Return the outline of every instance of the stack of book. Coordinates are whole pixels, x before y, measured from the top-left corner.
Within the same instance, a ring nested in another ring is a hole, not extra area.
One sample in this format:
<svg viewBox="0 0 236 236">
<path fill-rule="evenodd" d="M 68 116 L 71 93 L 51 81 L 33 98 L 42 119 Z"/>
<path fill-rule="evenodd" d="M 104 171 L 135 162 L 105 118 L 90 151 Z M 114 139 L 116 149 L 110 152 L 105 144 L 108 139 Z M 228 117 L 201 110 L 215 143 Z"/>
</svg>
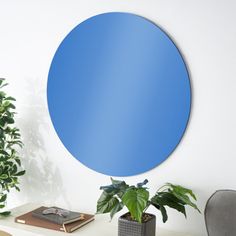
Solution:
<svg viewBox="0 0 236 236">
<path fill-rule="evenodd" d="M 46 207 L 42 206 L 34 210 L 22 215 L 15 218 L 15 222 L 29 225 L 34 226 L 41 227 L 54 230 L 70 233 L 81 227 L 86 224 L 94 220 L 94 215 L 69 211 L 60 208 L 54 207 Z"/>
</svg>

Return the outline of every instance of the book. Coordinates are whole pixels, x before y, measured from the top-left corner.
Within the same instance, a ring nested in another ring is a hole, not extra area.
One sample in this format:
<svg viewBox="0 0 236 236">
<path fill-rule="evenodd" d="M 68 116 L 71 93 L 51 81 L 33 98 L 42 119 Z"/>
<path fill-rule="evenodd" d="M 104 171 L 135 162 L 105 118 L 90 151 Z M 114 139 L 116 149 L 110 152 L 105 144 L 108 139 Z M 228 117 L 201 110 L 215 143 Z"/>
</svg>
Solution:
<svg viewBox="0 0 236 236">
<path fill-rule="evenodd" d="M 38 208 L 34 210 L 19 216 L 15 218 L 15 222 L 18 223 L 25 224 L 38 227 L 54 230 L 60 231 L 63 232 L 70 233 L 81 227 L 94 220 L 94 215 L 84 213 L 84 218 L 83 220 L 79 220 L 71 223 L 65 224 L 60 225 L 46 220 L 35 217 L 31 214 L 36 210 L 40 208 Z"/>
<path fill-rule="evenodd" d="M 63 215 L 55 214 L 44 214 L 44 211 L 47 210 L 54 209 L 52 210 L 60 211 L 60 210 L 64 211 L 66 210 L 56 207 L 40 207 L 32 212 L 32 216 L 56 223 L 61 225 L 71 223 L 79 220 L 83 220 L 85 215 L 77 212 L 70 211 L 66 211 L 67 215 L 61 216 Z"/>
</svg>

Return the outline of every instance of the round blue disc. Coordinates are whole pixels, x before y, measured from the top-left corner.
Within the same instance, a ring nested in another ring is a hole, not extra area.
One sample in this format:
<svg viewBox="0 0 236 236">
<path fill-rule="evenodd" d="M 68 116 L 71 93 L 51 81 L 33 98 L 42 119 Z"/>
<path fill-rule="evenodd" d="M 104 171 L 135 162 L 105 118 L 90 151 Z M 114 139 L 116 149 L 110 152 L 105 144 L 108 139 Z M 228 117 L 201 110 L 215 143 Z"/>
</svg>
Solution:
<svg viewBox="0 0 236 236">
<path fill-rule="evenodd" d="M 155 167 L 167 159 L 179 143 L 185 131 L 189 119 L 191 104 L 191 90 L 188 72 L 184 61 L 177 47 L 164 31 L 147 19 L 133 14 L 125 13 L 105 13 L 90 18 L 76 26 L 64 39 L 58 48 L 52 61 L 48 77 L 47 97 L 49 110 L 53 125 L 60 139 L 69 152 L 79 161 L 88 167 L 98 172 L 113 176 L 128 176 L 142 173 Z"/>
</svg>

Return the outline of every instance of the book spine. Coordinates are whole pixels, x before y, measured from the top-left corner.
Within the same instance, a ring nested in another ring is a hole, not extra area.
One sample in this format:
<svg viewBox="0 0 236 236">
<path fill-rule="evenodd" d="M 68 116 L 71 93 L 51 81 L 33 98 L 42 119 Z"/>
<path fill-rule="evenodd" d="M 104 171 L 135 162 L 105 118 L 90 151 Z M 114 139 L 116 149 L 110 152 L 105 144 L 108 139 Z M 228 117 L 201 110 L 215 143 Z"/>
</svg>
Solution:
<svg viewBox="0 0 236 236">
<path fill-rule="evenodd" d="M 64 232 L 66 232 L 66 230 L 64 226 L 62 227 L 54 228 L 50 227 L 46 227 L 45 225 L 45 227 L 41 225 L 34 224 L 29 222 L 24 221 L 26 220 L 18 219 L 16 217 L 15 222 L 17 223 L 29 225 L 43 228 L 52 229 Z"/>
<path fill-rule="evenodd" d="M 94 218 L 95 217 L 91 218 L 82 223 L 78 223 L 78 225 L 76 225 L 72 227 L 71 227 L 68 225 L 64 224 L 63 227 L 65 231 L 65 232 L 70 233 L 71 233 L 76 230 L 85 225 L 94 220 Z"/>
</svg>

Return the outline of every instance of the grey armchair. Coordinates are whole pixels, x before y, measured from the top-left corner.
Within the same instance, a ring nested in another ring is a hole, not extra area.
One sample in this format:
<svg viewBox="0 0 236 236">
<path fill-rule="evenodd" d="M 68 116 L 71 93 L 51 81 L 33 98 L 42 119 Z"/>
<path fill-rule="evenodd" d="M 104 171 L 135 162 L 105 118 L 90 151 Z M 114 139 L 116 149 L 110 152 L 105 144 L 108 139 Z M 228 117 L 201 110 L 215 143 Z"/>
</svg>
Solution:
<svg viewBox="0 0 236 236">
<path fill-rule="evenodd" d="M 208 234 L 208 236 L 236 236 L 236 191 L 232 190 L 218 190 L 210 197 L 206 205 L 205 210 L 205 221 Z"/>
</svg>

